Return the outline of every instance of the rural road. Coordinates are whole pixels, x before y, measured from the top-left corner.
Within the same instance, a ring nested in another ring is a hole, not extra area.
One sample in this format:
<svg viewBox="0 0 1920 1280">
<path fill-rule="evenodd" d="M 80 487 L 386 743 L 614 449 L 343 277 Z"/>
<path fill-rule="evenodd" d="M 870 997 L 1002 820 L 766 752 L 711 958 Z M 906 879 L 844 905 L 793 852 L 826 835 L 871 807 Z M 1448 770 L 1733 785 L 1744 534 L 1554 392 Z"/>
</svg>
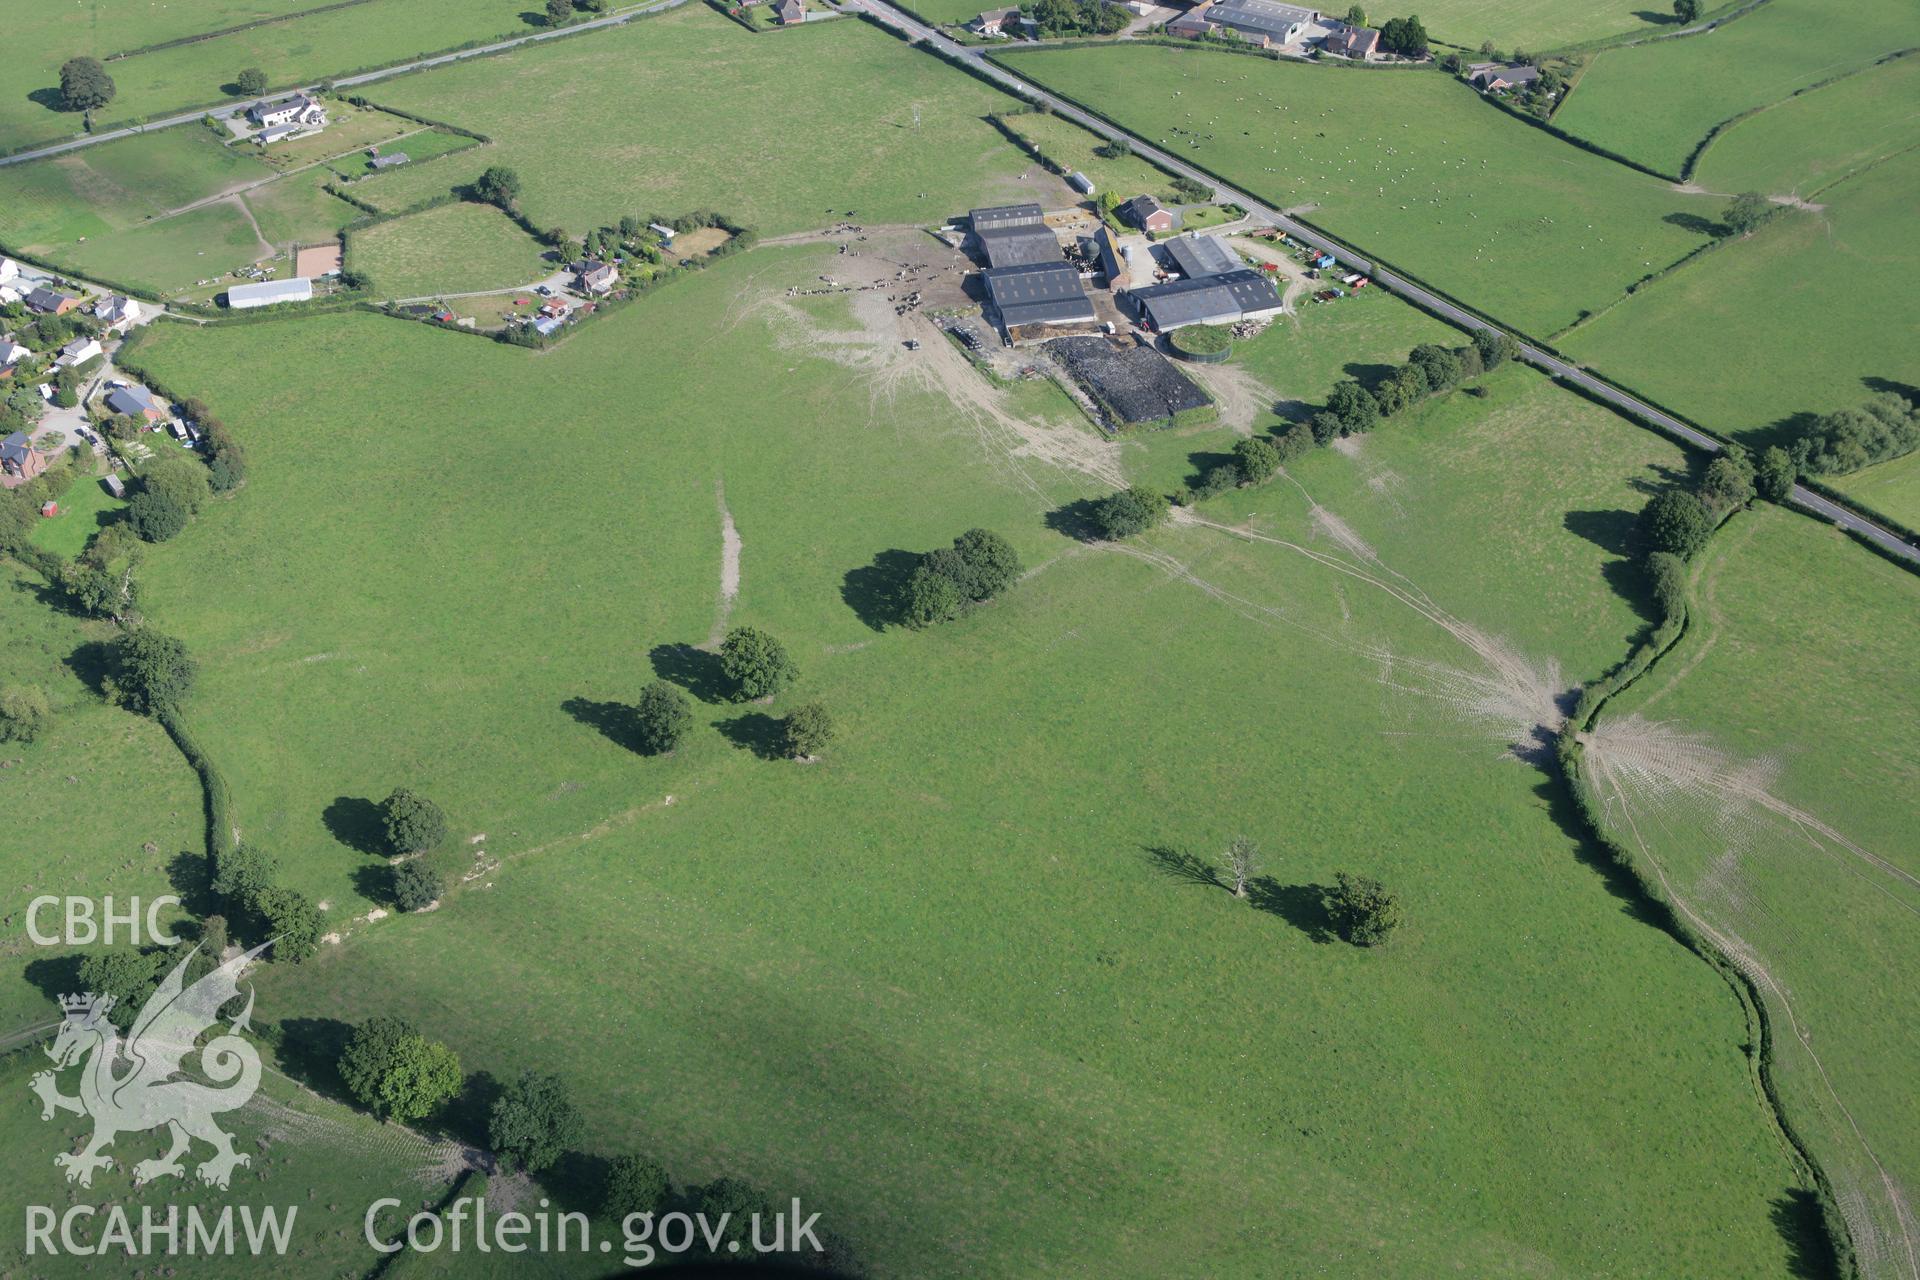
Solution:
<svg viewBox="0 0 1920 1280">
<path fill-rule="evenodd" d="M 690 0 L 656 0 L 652 3 L 622 9 L 599 18 L 557 29 L 538 31 L 473 48 L 464 49 L 331 80 L 336 89 L 347 89 L 404 74 L 499 52 L 529 44 L 623 24 L 631 20 L 677 7 Z M 185 124 L 207 117 L 224 121 L 249 106 L 252 99 L 213 108 L 203 108 L 171 115 L 141 124 L 88 135 L 38 149 L 0 157 L 0 167 L 53 156 L 100 143 Z"/>
<path fill-rule="evenodd" d="M 1134 151 L 1162 168 L 1215 188 L 1218 194 L 1300 241 L 1337 257 L 1340 261 L 1368 274 L 1374 282 L 1441 318 L 1466 330 L 1498 326 L 1420 285 L 1384 269 L 1240 190 L 1221 184 L 1218 179 L 983 57 L 979 49 L 962 46 L 882 0 L 840 0 L 841 9 L 860 11 L 976 71 L 980 75 L 1108 139 L 1125 139 Z M 1524 361 L 1691 446 L 1712 454 L 1723 449 L 1719 441 L 1662 410 L 1545 351 L 1524 342 L 1519 346 Z M 1893 555 L 1920 565 L 1920 549 L 1886 528 L 1797 484 L 1791 497 L 1796 504 L 1873 542 Z"/>
</svg>

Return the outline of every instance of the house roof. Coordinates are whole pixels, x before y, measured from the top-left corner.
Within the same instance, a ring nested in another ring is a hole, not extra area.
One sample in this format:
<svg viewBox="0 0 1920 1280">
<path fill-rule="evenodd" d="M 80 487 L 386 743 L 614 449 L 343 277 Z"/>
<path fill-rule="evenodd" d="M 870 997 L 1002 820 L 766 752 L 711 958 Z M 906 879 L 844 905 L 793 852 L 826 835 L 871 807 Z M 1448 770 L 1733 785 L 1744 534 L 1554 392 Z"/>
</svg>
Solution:
<svg viewBox="0 0 1920 1280">
<path fill-rule="evenodd" d="M 1007 329 L 1036 324 L 1058 324 L 1092 322 L 1095 318 L 1094 306 L 1081 284 L 1077 267 L 1065 262 L 1026 264 L 986 270 L 983 275 L 989 297 Z"/>
<path fill-rule="evenodd" d="M 1146 218 L 1154 213 L 1165 212 L 1164 208 L 1155 197 L 1143 194 L 1130 199 L 1119 207 L 1123 215 L 1140 225 L 1144 225 Z"/>
<path fill-rule="evenodd" d="M 1529 64 L 1481 64 L 1471 69 L 1470 80 L 1483 87 L 1502 81 L 1509 84 L 1526 84 L 1537 80 L 1540 75 L 1539 69 Z"/>
<path fill-rule="evenodd" d="M 981 12 L 975 20 L 976 25 L 983 27 L 1002 24 L 1009 20 L 1017 17 L 1021 12 L 1018 6 L 1010 6 Z"/>
<path fill-rule="evenodd" d="M 7 462 L 19 465 L 25 463 L 32 451 L 29 437 L 23 432 L 15 432 L 0 440 L 0 462 Z"/>
<path fill-rule="evenodd" d="M 1380 33 L 1377 29 L 1349 26 L 1327 40 L 1326 44 L 1329 49 L 1344 56 L 1364 56 L 1376 50 Z"/>
<path fill-rule="evenodd" d="M 1244 269 L 1245 265 L 1233 251 L 1216 236 L 1181 235 L 1166 242 L 1162 247 L 1184 277 L 1192 279 L 1223 274 Z"/>
<path fill-rule="evenodd" d="M 1271 0 L 1219 0 L 1203 10 L 1205 19 L 1215 24 L 1228 26 L 1238 30 L 1283 39 L 1297 28 L 1319 21 L 1318 11 Z"/>
<path fill-rule="evenodd" d="M 107 407 L 116 414 L 140 414 L 150 411 L 157 411 L 159 407 L 151 392 L 142 386 L 134 385 L 127 387 L 113 389 L 106 398 Z"/>
<path fill-rule="evenodd" d="M 64 303 L 76 300 L 72 296 L 43 286 L 33 289 L 27 296 L 26 301 L 29 306 L 39 310 L 54 310 Z"/>
<path fill-rule="evenodd" d="M 998 268 L 1058 261 L 1061 257 L 1060 241 L 1051 230 L 1043 225 L 1003 225 L 977 229 L 976 235 L 990 267 Z"/>
<path fill-rule="evenodd" d="M 74 357 L 88 351 L 100 351 L 99 342 L 92 336 L 83 336 L 75 339 L 61 349 L 62 357 Z"/>
<path fill-rule="evenodd" d="M 1277 309 L 1282 302 L 1270 278 L 1258 271 L 1246 268 L 1222 274 L 1167 283 L 1133 291 L 1131 296 L 1138 301 L 1157 329 L 1164 331 L 1194 323 L 1225 323 L 1238 320 L 1248 313 Z"/>
</svg>

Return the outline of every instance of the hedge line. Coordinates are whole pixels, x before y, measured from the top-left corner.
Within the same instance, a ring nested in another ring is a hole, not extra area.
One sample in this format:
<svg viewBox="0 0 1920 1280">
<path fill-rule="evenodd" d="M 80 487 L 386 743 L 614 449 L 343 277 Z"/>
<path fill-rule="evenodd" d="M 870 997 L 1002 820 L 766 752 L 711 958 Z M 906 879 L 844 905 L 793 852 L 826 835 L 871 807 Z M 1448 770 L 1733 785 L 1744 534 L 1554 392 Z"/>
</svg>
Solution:
<svg viewBox="0 0 1920 1280">
<path fill-rule="evenodd" d="M 143 54 L 151 53 L 202 42 L 258 28 L 366 4 L 371 0 L 335 0 L 335 2 L 309 9 L 266 17 L 219 29 L 164 41 L 102 56 L 101 62 L 112 62 Z"/>
<path fill-rule="evenodd" d="M 186 727 L 176 709 L 155 709 L 153 716 L 164 728 L 200 779 L 203 789 L 206 824 L 206 847 L 210 857 L 217 858 L 234 847 L 236 840 L 232 799 L 226 780 Z"/>
<path fill-rule="evenodd" d="M 1681 171 L 1684 180 L 1691 180 L 1700 160 L 1708 149 L 1722 134 L 1746 120 L 1801 96 L 1906 57 L 1920 52 L 1920 47 L 1911 47 L 1887 54 L 1862 67 L 1840 73 L 1799 89 L 1778 100 L 1750 108 L 1716 124 L 1696 146 L 1683 163 Z"/>
</svg>

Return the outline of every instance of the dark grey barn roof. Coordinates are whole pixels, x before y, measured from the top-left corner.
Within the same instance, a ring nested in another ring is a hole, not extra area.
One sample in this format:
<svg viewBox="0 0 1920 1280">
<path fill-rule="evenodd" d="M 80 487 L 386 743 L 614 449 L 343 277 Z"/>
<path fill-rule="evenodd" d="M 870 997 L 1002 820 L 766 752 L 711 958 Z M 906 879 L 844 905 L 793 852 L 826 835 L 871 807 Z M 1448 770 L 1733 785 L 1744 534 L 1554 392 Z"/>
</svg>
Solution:
<svg viewBox="0 0 1920 1280">
<path fill-rule="evenodd" d="M 1257 270 L 1245 269 L 1196 279 L 1183 280 L 1132 291 L 1131 297 L 1140 305 L 1155 328 L 1162 332 L 1193 323 L 1232 323 L 1247 314 L 1277 309 L 1282 302 L 1269 278 Z"/>
<path fill-rule="evenodd" d="M 975 234 L 990 267 L 998 268 L 1059 261 L 1062 255 L 1059 241 L 1053 232 L 1043 225 L 988 226 Z"/>
<path fill-rule="evenodd" d="M 1270 39 L 1283 39 L 1294 27 L 1315 22 L 1319 16 L 1316 11 L 1271 0 L 1221 0 L 1203 11 L 1202 16 L 1212 23 L 1228 26 L 1236 30 L 1264 35 Z"/>
<path fill-rule="evenodd" d="M 1185 235 L 1170 239 L 1162 246 L 1182 275 L 1190 279 L 1217 275 L 1244 269 L 1245 265 L 1233 251 L 1218 238 L 1211 236 Z"/>
<path fill-rule="evenodd" d="M 1036 324 L 1060 324 L 1092 322 L 1095 318 L 1094 305 L 1082 286 L 1077 268 L 1063 261 L 1055 263 L 1029 264 L 986 270 L 983 275 L 989 297 L 1006 329 Z"/>
<path fill-rule="evenodd" d="M 978 234 L 989 228 L 1022 225 L 1041 225 L 1044 220 L 1043 212 L 1036 202 L 1017 205 L 979 208 L 970 211 L 969 222 L 973 230 Z"/>
</svg>

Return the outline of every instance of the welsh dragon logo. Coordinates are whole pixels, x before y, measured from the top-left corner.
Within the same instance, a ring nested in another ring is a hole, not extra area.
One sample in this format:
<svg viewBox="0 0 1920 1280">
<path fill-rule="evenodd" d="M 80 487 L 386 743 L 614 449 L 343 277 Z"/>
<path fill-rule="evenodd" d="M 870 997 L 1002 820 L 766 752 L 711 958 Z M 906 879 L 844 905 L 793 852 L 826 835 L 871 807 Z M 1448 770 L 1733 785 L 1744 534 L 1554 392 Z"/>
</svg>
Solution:
<svg viewBox="0 0 1920 1280">
<path fill-rule="evenodd" d="M 83 1150 L 54 1157 L 70 1182 L 90 1187 L 94 1172 L 114 1163 L 104 1151 L 118 1135 L 167 1127 L 172 1144 L 166 1155 L 134 1164 L 135 1184 L 185 1173 L 181 1160 L 195 1138 L 213 1146 L 214 1155 L 196 1168 L 202 1182 L 226 1190 L 235 1167 L 250 1164 L 250 1157 L 233 1151 L 232 1136 L 215 1123 L 215 1114 L 245 1106 L 260 1084 L 261 1064 L 256 1048 L 239 1034 L 247 1029 L 253 1004 L 251 989 L 244 1009 L 228 1029 L 198 1048 L 199 1071 L 211 1084 L 183 1077 L 183 1064 L 204 1031 L 218 1025 L 219 1009 L 239 996 L 238 976 L 270 943 L 236 956 L 188 986 L 184 977 L 193 952 L 175 967 L 143 1007 L 124 1041 L 108 1016 L 115 997 L 90 993 L 59 998 L 65 1018 L 48 1053 L 56 1067 L 34 1074 L 29 1087 L 41 1098 L 43 1121 L 62 1111 L 92 1117 L 95 1132 Z M 55 1075 L 85 1058 L 77 1097 L 59 1093 Z"/>
</svg>

